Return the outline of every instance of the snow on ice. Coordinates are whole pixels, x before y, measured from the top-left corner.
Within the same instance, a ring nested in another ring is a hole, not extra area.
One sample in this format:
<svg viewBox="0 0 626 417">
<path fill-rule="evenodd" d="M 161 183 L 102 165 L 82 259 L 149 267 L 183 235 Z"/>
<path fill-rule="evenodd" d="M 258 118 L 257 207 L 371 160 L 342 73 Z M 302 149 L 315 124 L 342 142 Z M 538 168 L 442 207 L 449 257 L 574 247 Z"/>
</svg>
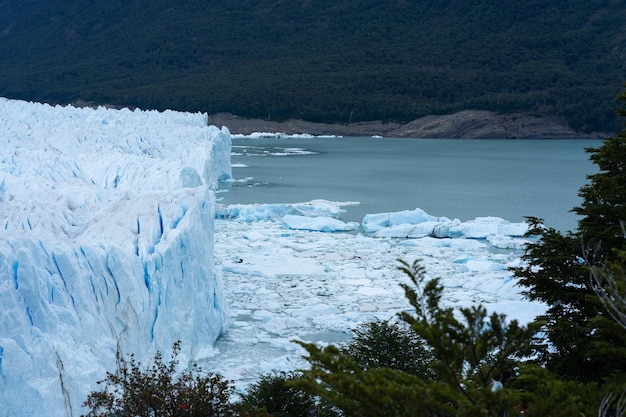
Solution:
<svg viewBox="0 0 626 417">
<path fill-rule="evenodd" d="M 295 339 L 322 343 L 347 342 L 354 327 L 371 320 L 392 318 L 396 313 L 410 308 L 399 285 L 407 280 L 397 269 L 397 259 L 421 259 L 430 277 L 440 276 L 446 288 L 443 302 L 463 306 L 482 302 L 490 309 L 527 323 L 544 310 L 542 306 L 523 300 L 508 267 L 519 265 L 525 225 L 486 216 L 465 222 L 433 216 L 421 210 L 366 215 L 361 224 L 341 221 L 341 214 L 358 202 L 333 202 L 321 200 L 290 204 L 220 205 L 213 194 L 219 180 L 231 180 L 231 136 L 227 129 L 206 126 L 206 114 L 59 107 L 0 99 L 0 214 L 3 222 L 0 246 L 0 416 L 77 416 L 86 411 L 80 405 L 106 372 L 114 370 L 116 353 L 134 353 L 140 362 L 150 361 L 156 351 L 168 352 L 175 340 L 181 339 L 184 361 L 199 361 L 204 369 L 233 379 L 240 390 L 271 370 L 291 370 L 306 366 Z"/>
<path fill-rule="evenodd" d="M 346 223 L 337 221 L 344 209 L 357 203 L 318 201 L 294 204 L 216 205 L 216 261 L 222 268 L 226 294 L 231 310 L 231 327 L 218 341 L 213 356 L 204 361 L 203 366 L 236 381 L 241 390 L 258 379 L 260 374 L 278 370 L 286 371 L 306 367 L 307 363 L 301 358 L 305 352 L 292 340 L 301 340 L 325 344 L 345 342 L 350 339 L 352 330 L 359 325 L 375 319 L 390 320 L 399 312 L 411 309 L 399 284 L 410 282 L 397 268 L 399 258 L 408 262 L 420 259 L 429 277 L 441 277 L 446 288 L 443 303 L 466 307 L 482 302 L 490 312 L 504 313 L 510 318 L 527 324 L 544 311 L 544 306 L 523 299 L 508 267 L 520 266 L 520 250 L 527 241 L 519 237 L 528 227 L 523 223 L 511 223 L 499 218 L 485 217 L 466 222 L 428 215 L 422 210 L 372 214 L 364 218 L 361 231 L 342 232 Z M 445 227 L 454 231 L 456 237 L 435 237 L 434 229 Z M 409 239 L 398 228 L 422 228 L 424 232 Z"/>
<path fill-rule="evenodd" d="M 0 336 L 0 416 L 67 416 L 84 414 L 81 404 L 104 373 L 115 369 L 116 353 L 135 354 L 138 360 L 147 361 L 157 350 L 168 351 L 177 339 L 182 339 L 185 358 L 196 359 L 203 357 L 227 325 L 226 303 L 213 259 L 214 191 L 219 179 L 230 178 L 230 132 L 207 126 L 207 115 L 167 112 L 72 108 L 0 99 L 0 141 L 3 145 L 0 163 Z"/>
</svg>

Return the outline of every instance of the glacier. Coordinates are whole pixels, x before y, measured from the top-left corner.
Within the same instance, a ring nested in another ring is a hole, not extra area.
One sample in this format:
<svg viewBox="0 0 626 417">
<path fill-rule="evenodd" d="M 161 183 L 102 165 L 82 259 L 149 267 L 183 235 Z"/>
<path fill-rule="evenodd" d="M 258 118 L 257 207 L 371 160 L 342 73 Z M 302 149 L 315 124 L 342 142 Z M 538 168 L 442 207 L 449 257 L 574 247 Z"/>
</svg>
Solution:
<svg viewBox="0 0 626 417">
<path fill-rule="evenodd" d="M 116 355 L 134 354 L 137 360 L 146 363 L 156 351 L 169 352 L 175 340 L 182 340 L 182 359 L 196 361 L 210 354 L 213 344 L 228 326 L 229 315 L 221 274 L 214 261 L 215 190 L 219 181 L 231 178 L 231 135 L 227 129 L 207 125 L 207 114 L 56 106 L 0 98 L 0 229 L 0 416 L 78 416 L 86 411 L 81 405 L 97 382 L 116 367 Z"/>
</svg>

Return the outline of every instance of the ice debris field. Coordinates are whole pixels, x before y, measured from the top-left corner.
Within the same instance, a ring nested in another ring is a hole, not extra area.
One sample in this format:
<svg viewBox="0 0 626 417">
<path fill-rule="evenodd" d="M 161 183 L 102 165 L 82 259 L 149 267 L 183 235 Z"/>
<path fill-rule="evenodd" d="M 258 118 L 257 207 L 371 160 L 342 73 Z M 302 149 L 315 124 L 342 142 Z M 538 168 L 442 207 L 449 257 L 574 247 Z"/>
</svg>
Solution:
<svg viewBox="0 0 626 417">
<path fill-rule="evenodd" d="M 145 364 L 158 351 L 169 352 L 174 341 L 181 340 L 183 361 L 199 361 L 204 369 L 234 380 L 240 391 L 267 371 L 297 369 L 306 365 L 295 339 L 323 343 L 347 341 L 353 328 L 372 319 L 388 319 L 410 308 L 398 283 L 406 280 L 397 269 L 397 259 L 421 259 L 430 277 L 441 277 L 446 288 L 444 303 L 462 306 L 482 302 L 490 309 L 527 323 L 544 309 L 523 299 L 508 267 L 519 265 L 525 225 L 487 216 L 464 222 L 431 215 L 419 209 L 366 215 L 362 222 L 343 222 L 340 215 L 356 202 L 309 201 L 290 204 L 222 205 L 216 192 L 218 181 L 233 181 L 230 160 L 232 138 L 227 129 L 208 126 L 206 114 L 62 107 L 0 99 L 0 219 L 0 416 L 79 416 L 87 411 L 80 405 L 106 372 L 115 370 L 117 353 L 134 355 Z"/>
</svg>

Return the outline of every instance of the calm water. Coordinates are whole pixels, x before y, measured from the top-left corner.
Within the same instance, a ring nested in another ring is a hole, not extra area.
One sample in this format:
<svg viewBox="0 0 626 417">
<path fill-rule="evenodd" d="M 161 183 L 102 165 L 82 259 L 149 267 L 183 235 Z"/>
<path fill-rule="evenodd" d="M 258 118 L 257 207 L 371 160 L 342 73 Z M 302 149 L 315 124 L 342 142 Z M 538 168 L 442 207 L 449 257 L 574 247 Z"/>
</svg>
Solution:
<svg viewBox="0 0 626 417">
<path fill-rule="evenodd" d="M 497 216 L 513 222 L 523 221 L 525 215 L 544 218 L 546 225 L 562 230 L 576 229 L 577 217 L 569 211 L 581 202 L 577 194 L 579 188 L 587 182 L 586 176 L 596 171 L 584 149 L 602 145 L 598 140 L 462 140 L 348 138 L 308 138 L 233 139 L 233 177 L 238 180 L 249 179 L 224 186 L 228 191 L 218 194 L 225 204 L 274 203 L 291 203 L 322 199 L 337 201 L 359 201 L 360 205 L 346 207 L 347 211 L 341 219 L 345 221 L 361 221 L 365 214 L 422 208 L 431 215 L 467 220 L 483 216 Z"/>
</svg>

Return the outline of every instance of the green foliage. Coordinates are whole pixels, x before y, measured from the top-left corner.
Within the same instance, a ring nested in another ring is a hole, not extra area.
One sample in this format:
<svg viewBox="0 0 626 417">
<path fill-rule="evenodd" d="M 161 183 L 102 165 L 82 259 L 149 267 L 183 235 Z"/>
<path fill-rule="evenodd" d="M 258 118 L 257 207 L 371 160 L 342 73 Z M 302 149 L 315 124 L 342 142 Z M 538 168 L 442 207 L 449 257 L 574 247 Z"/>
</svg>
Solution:
<svg viewBox="0 0 626 417">
<path fill-rule="evenodd" d="M 491 378 L 496 378 L 527 354 L 530 341 L 540 325 L 533 323 L 526 327 L 521 326 L 515 321 L 506 324 L 504 315 L 493 314 L 488 317 L 483 306 L 455 309 L 441 307 L 440 302 L 443 289 L 436 278 L 424 284 L 424 271 L 417 261 L 411 265 L 402 262 L 400 269 L 410 277 L 413 285 L 403 285 L 408 299 L 415 310 L 415 316 L 404 312 L 401 316 L 424 343 L 433 359 L 430 363 L 436 378 L 426 379 L 394 369 L 373 367 L 365 369 L 343 351 L 333 346 L 321 348 L 313 344 L 300 343 L 307 351 L 311 369 L 303 372 L 303 378 L 297 382 L 298 386 L 333 403 L 348 415 L 367 417 L 434 416 L 497 416 L 520 403 L 519 393 L 505 389 L 494 393 L 490 389 Z"/>
<path fill-rule="evenodd" d="M 427 383 L 416 376 L 388 368 L 373 368 L 364 370 L 333 345 L 321 349 L 313 344 L 302 344 L 307 351 L 311 369 L 303 372 L 303 378 L 295 382 L 296 386 L 322 398 L 335 405 L 349 416 L 371 417 L 404 416 L 427 416 L 442 408 L 448 408 L 437 403 L 432 395 L 427 395 Z"/>
<path fill-rule="evenodd" d="M 530 299 L 545 302 L 549 308 L 544 316 L 549 344 L 545 344 L 541 358 L 548 368 L 562 377 L 585 381 L 601 382 L 611 375 L 626 375 L 626 336 L 620 326 L 609 318 L 601 300 L 596 295 L 598 283 L 590 279 L 590 272 L 613 268 L 613 277 L 619 265 L 614 264 L 620 253 L 626 246 L 623 224 L 626 218 L 626 128 L 616 136 L 608 139 L 598 148 L 589 148 L 590 158 L 599 168 L 599 172 L 588 177 L 590 182 L 581 188 L 579 194 L 583 201 L 580 206 L 573 209 L 581 218 L 576 232 L 569 232 L 564 235 L 551 228 L 546 228 L 540 219 L 530 218 L 531 228 L 527 236 L 538 239 L 528 246 L 523 257 L 525 265 L 514 270 L 520 285 L 526 287 L 525 293 Z M 626 103 L 626 93 L 622 93 L 619 99 Z M 617 112 L 625 115 L 623 108 Z"/>
<path fill-rule="evenodd" d="M 572 210 L 582 217 L 578 224 L 579 236 L 587 247 L 596 250 L 600 249 L 600 256 L 607 256 L 613 258 L 610 248 L 620 248 L 626 243 L 624 228 L 626 221 L 626 128 L 623 128 L 615 137 L 607 139 L 601 147 L 586 149 L 590 155 L 590 159 L 598 168 L 600 172 L 588 176 L 589 183 L 579 189 L 579 195 L 583 200 L 581 205 Z M 622 103 L 626 105 L 626 91 L 619 96 Z M 624 114 L 623 108 L 620 114 Z M 593 252 L 595 257 L 599 255 Z"/>
<path fill-rule="evenodd" d="M 509 388 L 520 393 L 520 402 L 527 407 L 527 416 L 569 417 L 574 416 L 596 416 L 604 393 L 595 383 L 583 383 L 559 378 L 554 374 L 539 366 L 530 364 L 521 364 L 519 377 L 512 379 Z M 515 415 L 510 410 L 509 415 Z"/>
<path fill-rule="evenodd" d="M 345 346 L 341 348 L 342 353 L 348 356 L 364 370 L 376 368 L 388 368 L 398 370 L 410 374 L 415 375 L 424 380 L 435 377 L 430 366 L 432 355 L 421 338 L 415 334 L 405 322 L 378 321 L 363 324 L 356 329 L 354 338 Z"/>
<path fill-rule="evenodd" d="M 216 112 L 229 111 L 241 116 L 278 119 L 301 118 L 313 121 L 340 122 L 371 120 L 408 121 L 424 115 L 448 113 L 466 109 L 483 109 L 504 113 L 523 112 L 566 119 L 575 129 L 605 131 L 616 128 L 612 109 L 616 83 L 623 79 L 625 69 L 623 27 L 626 11 L 619 0 L 532 0 L 517 2 L 443 0 L 401 1 L 352 0 L 344 1 L 207 1 L 113 0 L 102 2 L 52 0 L 44 2 L 0 1 L 0 56 L 12 57 L 0 61 L 0 96 L 65 103 L 80 100 L 150 108 Z"/>
<path fill-rule="evenodd" d="M 608 392 L 605 396 L 598 411 L 598 417 L 622 417 L 626 416 L 626 389 L 622 388 L 621 394 L 613 392 Z"/>
<path fill-rule="evenodd" d="M 264 375 L 248 389 L 246 393 L 241 395 L 241 401 L 236 404 L 239 415 L 245 416 L 256 415 L 255 413 L 265 412 L 274 417 L 301 417 L 306 416 L 308 411 L 313 407 L 317 407 L 317 402 L 315 397 L 290 385 L 290 383 L 302 375 L 297 372 L 282 372 Z M 321 414 L 326 417 L 330 417 L 337 414 L 328 404 L 321 404 Z"/>
<path fill-rule="evenodd" d="M 545 329 L 548 339 L 540 348 L 540 361 L 552 371 L 564 378 L 585 381 L 598 381 L 614 367 L 612 361 L 594 352 L 594 346 L 603 336 L 597 332 L 597 325 L 593 320 L 601 311 L 589 278 L 589 273 L 583 261 L 583 249 L 581 241 L 571 234 L 564 235 L 552 228 L 545 228 L 539 219 L 530 218 L 529 237 L 536 237 L 536 241 L 528 246 L 523 256 L 524 266 L 515 269 L 514 273 L 520 286 L 526 287 L 525 294 L 530 300 L 545 302 L 549 308 L 541 319 L 545 320 Z"/>
<path fill-rule="evenodd" d="M 401 284 L 409 301 L 415 310 L 415 317 L 405 312 L 400 315 L 411 327 L 431 347 L 434 360 L 431 365 L 438 378 L 474 405 L 479 404 L 493 379 L 498 379 L 501 374 L 512 367 L 521 358 L 530 354 L 530 345 L 541 324 L 535 321 L 527 326 L 520 326 L 516 320 L 507 323 L 504 315 L 494 313 L 488 317 L 486 310 L 481 304 L 467 308 L 463 307 L 457 309 L 440 307 L 440 302 L 443 290 L 437 278 L 424 283 L 425 271 L 417 260 L 412 264 L 401 262 L 400 270 L 408 275 L 414 285 Z"/>
<path fill-rule="evenodd" d="M 606 262 L 604 265 L 592 267 L 591 272 L 596 284 L 595 290 L 598 294 L 605 310 L 610 314 L 616 324 L 626 330 L 626 250 L 613 249 L 616 255 L 615 260 Z"/>
<path fill-rule="evenodd" d="M 230 398 L 234 388 L 219 376 L 212 374 L 202 375 L 202 370 L 195 368 L 177 376 L 178 356 L 180 349 L 180 342 L 176 342 L 173 347 L 172 357 L 169 363 L 164 363 L 161 353 L 156 354 L 152 365 L 144 369 L 131 355 L 129 361 L 118 357 L 119 367 L 116 373 L 107 373 L 106 379 L 97 383 L 106 385 L 102 390 L 91 392 L 83 405 L 91 410 L 87 416 L 112 417 L 198 417 L 203 416 L 228 417 L 233 415 Z"/>
</svg>

